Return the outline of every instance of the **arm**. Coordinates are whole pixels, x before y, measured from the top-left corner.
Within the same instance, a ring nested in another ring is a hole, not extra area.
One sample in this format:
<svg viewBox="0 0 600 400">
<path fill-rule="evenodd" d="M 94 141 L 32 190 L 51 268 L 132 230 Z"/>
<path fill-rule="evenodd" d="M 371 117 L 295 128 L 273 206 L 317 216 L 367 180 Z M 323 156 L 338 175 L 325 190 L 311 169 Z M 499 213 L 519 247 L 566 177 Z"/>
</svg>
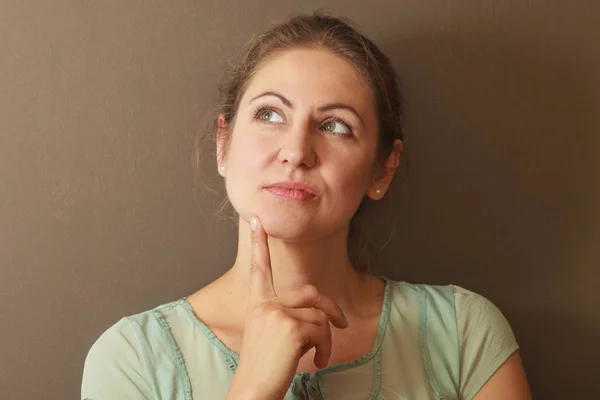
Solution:
<svg viewBox="0 0 600 400">
<path fill-rule="evenodd" d="M 459 341 L 460 361 L 459 393 L 461 399 L 470 400 L 494 400 L 498 399 L 527 400 L 531 398 L 521 359 L 518 350 L 519 348 L 510 325 L 500 310 L 490 301 L 484 297 L 468 290 L 454 286 L 454 293 Z"/>
<path fill-rule="evenodd" d="M 519 352 L 515 351 L 491 377 L 476 395 L 473 400 L 502 400 L 506 399 L 517 400 L 531 400 L 531 394 Z"/>
</svg>

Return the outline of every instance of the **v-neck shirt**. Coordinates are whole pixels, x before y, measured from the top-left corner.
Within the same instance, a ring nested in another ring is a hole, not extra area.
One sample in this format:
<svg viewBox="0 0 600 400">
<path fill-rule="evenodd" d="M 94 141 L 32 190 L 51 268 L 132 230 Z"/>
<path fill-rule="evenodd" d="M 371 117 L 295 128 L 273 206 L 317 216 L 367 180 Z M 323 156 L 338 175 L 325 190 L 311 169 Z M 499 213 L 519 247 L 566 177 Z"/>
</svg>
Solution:
<svg viewBox="0 0 600 400">
<path fill-rule="evenodd" d="M 306 399 L 404 399 L 471 399 L 491 376 L 518 347 L 508 322 L 495 305 L 482 296 L 457 286 L 421 285 L 395 281 L 382 277 L 385 282 L 384 297 L 375 341 L 372 350 L 352 361 L 330 365 L 315 372 L 295 373 L 285 396 L 285 400 Z M 186 297 L 177 300 L 138 314 L 122 318 L 100 336 L 88 353 L 84 368 L 81 398 L 100 399 L 124 398 L 131 399 L 225 399 L 239 360 L 239 354 L 232 351 L 196 316 Z"/>
</svg>

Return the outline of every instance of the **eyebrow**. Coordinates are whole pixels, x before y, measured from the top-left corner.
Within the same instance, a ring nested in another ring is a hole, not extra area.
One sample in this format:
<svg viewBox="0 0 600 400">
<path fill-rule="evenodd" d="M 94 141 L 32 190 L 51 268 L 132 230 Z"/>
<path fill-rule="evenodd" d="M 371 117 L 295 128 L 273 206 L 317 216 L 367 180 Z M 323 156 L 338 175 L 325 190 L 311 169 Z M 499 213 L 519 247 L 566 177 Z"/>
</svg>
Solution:
<svg viewBox="0 0 600 400">
<path fill-rule="evenodd" d="M 327 104 L 320 107 L 318 109 L 319 112 L 328 111 L 334 109 L 344 109 L 349 111 L 353 113 L 360 121 L 363 126 L 365 125 L 364 121 L 360 115 L 355 108 L 349 105 L 342 103 L 330 103 L 332 104 Z M 250 103 L 254 101 L 259 98 L 266 96 L 273 96 L 279 98 L 283 104 L 292 109 L 294 109 L 294 106 L 291 101 L 281 94 L 273 91 L 266 91 L 254 97 L 250 101 Z"/>
</svg>

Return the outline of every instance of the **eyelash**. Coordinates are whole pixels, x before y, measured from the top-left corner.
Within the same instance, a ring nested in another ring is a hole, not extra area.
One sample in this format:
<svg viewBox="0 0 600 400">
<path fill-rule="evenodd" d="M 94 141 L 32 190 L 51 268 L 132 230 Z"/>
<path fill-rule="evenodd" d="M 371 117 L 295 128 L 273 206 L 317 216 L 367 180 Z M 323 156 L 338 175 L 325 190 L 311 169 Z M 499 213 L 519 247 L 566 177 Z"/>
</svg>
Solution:
<svg viewBox="0 0 600 400">
<path fill-rule="evenodd" d="M 339 123 L 343 125 L 348 129 L 349 133 L 350 134 L 338 134 L 336 135 L 343 136 L 350 136 L 351 133 L 352 135 L 354 131 L 352 126 L 348 123 L 340 118 L 336 117 L 331 117 L 324 121 L 323 123 L 329 122 L 331 121 Z M 337 133 L 331 132 L 329 132 L 335 134 Z"/>
<path fill-rule="evenodd" d="M 322 122 L 321 126 L 327 122 L 333 121 L 341 124 L 345 126 L 348 130 L 350 134 L 343 134 L 332 132 L 328 132 L 338 136 L 351 136 L 354 131 L 352 126 L 344 120 L 340 118 L 336 117 L 331 117 Z M 282 113 L 281 111 L 275 108 L 268 106 L 260 106 L 255 109 L 254 114 L 254 119 L 260 123 L 269 123 L 260 119 L 260 114 L 265 111 L 270 111 L 275 112 L 281 115 Z"/>
</svg>

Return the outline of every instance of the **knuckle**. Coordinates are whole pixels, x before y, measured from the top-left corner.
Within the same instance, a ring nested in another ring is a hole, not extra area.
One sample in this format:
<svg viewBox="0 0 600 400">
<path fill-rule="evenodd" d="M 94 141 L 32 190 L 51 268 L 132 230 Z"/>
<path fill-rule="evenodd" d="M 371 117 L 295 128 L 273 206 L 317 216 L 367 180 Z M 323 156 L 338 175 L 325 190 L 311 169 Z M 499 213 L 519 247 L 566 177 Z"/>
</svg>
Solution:
<svg viewBox="0 0 600 400">
<path fill-rule="evenodd" d="M 282 321 L 282 323 L 283 327 L 286 332 L 293 335 L 297 335 L 301 330 L 301 326 L 300 322 L 292 318 L 287 318 Z"/>
<path fill-rule="evenodd" d="M 251 263 L 250 267 L 250 271 L 252 272 L 256 272 L 261 270 L 260 262 L 259 264 L 257 261 L 253 260 Z"/>
<path fill-rule="evenodd" d="M 318 289 L 314 286 L 309 284 L 310 285 L 305 285 L 303 289 L 306 294 L 307 297 L 312 298 L 317 298 L 319 295 Z"/>
<path fill-rule="evenodd" d="M 271 316 L 274 320 L 279 321 L 288 321 L 289 319 L 288 315 L 286 313 L 283 309 L 277 308 L 271 311 Z"/>
</svg>

